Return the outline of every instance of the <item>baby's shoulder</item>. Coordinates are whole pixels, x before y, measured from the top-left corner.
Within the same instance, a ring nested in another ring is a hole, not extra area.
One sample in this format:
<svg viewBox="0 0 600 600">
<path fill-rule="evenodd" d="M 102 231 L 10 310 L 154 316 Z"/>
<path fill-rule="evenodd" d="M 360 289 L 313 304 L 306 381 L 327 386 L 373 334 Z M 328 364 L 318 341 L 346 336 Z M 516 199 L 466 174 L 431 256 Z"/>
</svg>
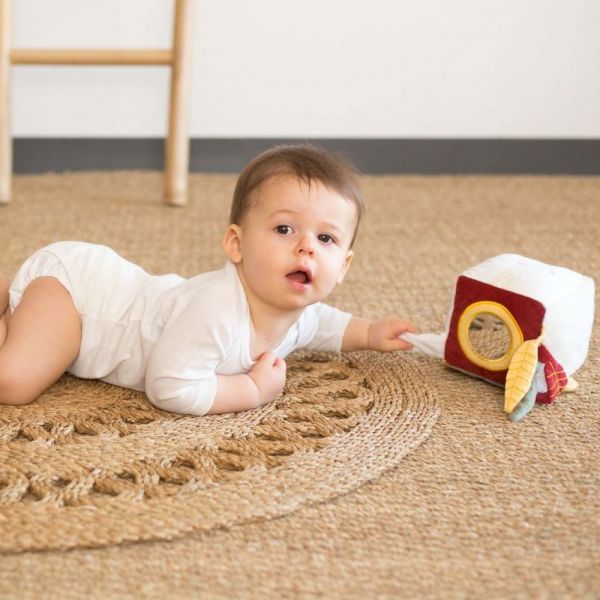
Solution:
<svg viewBox="0 0 600 600">
<path fill-rule="evenodd" d="M 243 311 L 245 304 L 245 297 L 228 269 L 224 268 L 220 270 L 207 272 L 197 275 L 183 281 L 173 292 L 173 299 L 180 304 L 188 306 L 194 310 L 202 310 L 216 318 L 220 315 L 234 315 L 239 311 Z"/>
<path fill-rule="evenodd" d="M 247 311 L 235 289 L 222 284 L 221 278 L 213 272 L 199 275 L 185 280 L 170 291 L 163 305 L 163 316 L 165 325 L 171 333 L 175 332 L 179 338 L 193 340 L 194 344 L 200 343 L 220 346 L 224 356 L 235 340 L 244 335 L 244 326 L 247 330 Z"/>
</svg>

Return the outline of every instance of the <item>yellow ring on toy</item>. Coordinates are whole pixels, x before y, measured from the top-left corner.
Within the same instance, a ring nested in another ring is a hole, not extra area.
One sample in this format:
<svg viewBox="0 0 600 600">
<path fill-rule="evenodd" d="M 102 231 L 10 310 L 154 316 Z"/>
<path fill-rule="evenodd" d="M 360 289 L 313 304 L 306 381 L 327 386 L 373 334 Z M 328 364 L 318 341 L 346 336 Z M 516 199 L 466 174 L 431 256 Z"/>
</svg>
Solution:
<svg viewBox="0 0 600 600">
<path fill-rule="evenodd" d="M 516 320 L 508 309 L 500 303 L 489 301 L 480 301 L 467 306 L 459 318 L 457 329 L 457 336 L 460 347 L 467 358 L 477 366 L 493 371 L 499 371 L 507 369 L 514 353 L 524 341 L 523 333 Z M 501 319 L 508 329 L 510 337 L 510 347 L 504 355 L 496 359 L 490 359 L 476 352 L 472 347 L 469 336 L 469 328 L 473 318 L 482 313 L 488 313 Z"/>
</svg>

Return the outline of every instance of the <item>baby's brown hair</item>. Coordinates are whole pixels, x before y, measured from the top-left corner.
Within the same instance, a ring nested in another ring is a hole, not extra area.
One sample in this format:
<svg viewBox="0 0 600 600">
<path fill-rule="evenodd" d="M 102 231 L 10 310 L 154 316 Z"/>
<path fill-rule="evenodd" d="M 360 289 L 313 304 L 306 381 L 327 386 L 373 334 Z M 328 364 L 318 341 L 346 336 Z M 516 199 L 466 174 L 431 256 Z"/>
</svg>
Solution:
<svg viewBox="0 0 600 600">
<path fill-rule="evenodd" d="M 271 178 L 283 175 L 289 175 L 310 185 L 311 181 L 317 181 L 337 193 L 355 206 L 356 214 L 356 224 L 350 247 L 353 245 L 365 208 L 359 185 L 359 173 L 349 162 L 325 150 L 309 144 L 277 146 L 260 154 L 245 167 L 238 178 L 234 192 L 230 215 L 230 224 L 240 224 L 252 204 L 252 194 Z"/>
</svg>

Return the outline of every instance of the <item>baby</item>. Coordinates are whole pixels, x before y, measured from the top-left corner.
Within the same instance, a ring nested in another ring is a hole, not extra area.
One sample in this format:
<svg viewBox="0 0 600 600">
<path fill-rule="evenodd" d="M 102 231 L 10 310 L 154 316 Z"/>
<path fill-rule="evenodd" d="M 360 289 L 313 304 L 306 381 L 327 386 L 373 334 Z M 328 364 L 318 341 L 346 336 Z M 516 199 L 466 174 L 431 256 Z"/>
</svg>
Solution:
<svg viewBox="0 0 600 600">
<path fill-rule="evenodd" d="M 275 400 L 284 388 L 286 372 L 285 356 L 299 348 L 326 351 L 371 349 L 386 352 L 411 348 L 399 335 L 416 330 L 410 321 L 395 316 L 373 321 L 356 317 L 322 303 L 346 275 L 352 259 L 352 247 L 364 209 L 355 171 L 341 159 L 311 145 L 279 146 L 260 155 L 247 165 L 236 183 L 228 228 L 222 242 L 228 260 L 223 269 L 186 279 L 173 274 L 152 276 L 104 246 L 78 242 L 56 242 L 37 251 L 22 266 L 11 283 L 0 277 L 0 404 L 20 405 L 32 402 L 66 371 L 78 377 L 100 379 L 110 383 L 145 392 L 154 405 L 168 411 L 197 415 L 244 411 Z"/>
</svg>

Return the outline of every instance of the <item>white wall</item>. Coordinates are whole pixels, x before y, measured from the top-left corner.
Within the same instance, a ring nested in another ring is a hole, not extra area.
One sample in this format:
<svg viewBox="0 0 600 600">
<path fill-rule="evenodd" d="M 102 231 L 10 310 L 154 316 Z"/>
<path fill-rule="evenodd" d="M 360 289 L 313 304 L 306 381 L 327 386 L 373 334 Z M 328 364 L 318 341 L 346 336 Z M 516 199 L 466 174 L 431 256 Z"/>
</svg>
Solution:
<svg viewBox="0 0 600 600">
<path fill-rule="evenodd" d="M 193 137 L 600 137 L 600 1 L 589 0 L 198 0 L 194 60 L 191 129 Z M 15 137 L 40 137 L 155 137 L 166 133 L 167 70 L 160 68 L 13 67 L 12 115 Z M 14 0 L 14 47 L 165 47 L 170 44 L 172 1 L 166 0 Z"/>
</svg>

